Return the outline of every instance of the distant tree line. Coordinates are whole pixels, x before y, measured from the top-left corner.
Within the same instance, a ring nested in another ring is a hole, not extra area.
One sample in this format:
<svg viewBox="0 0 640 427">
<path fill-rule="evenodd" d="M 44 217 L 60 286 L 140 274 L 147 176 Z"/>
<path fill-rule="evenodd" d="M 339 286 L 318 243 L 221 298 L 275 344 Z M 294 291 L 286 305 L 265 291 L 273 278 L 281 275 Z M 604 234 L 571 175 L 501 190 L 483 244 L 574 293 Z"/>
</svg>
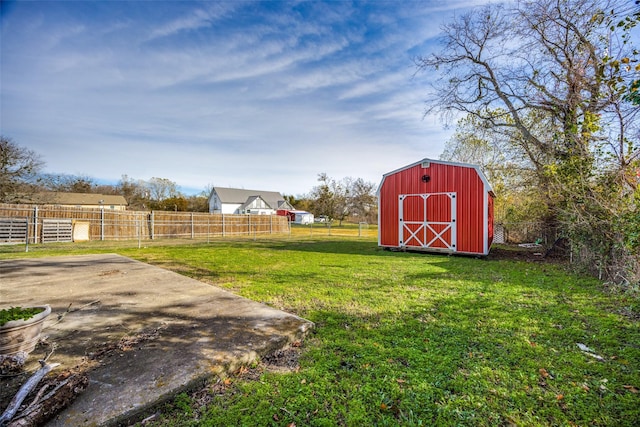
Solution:
<svg viewBox="0 0 640 427">
<path fill-rule="evenodd" d="M 29 199 L 34 193 L 48 191 L 58 192 L 95 193 L 110 195 L 123 195 L 131 210 L 152 210 L 206 212 L 209 210 L 208 200 L 212 187 L 207 188 L 197 195 L 186 196 L 179 191 L 175 182 L 165 178 L 154 177 L 148 180 L 134 179 L 124 174 L 116 185 L 99 184 L 92 177 L 63 174 L 53 174 L 40 172 L 45 164 L 41 157 L 34 151 L 19 145 L 9 138 L 0 135 L 0 203 L 18 203 Z M 292 206 L 341 223 L 347 219 L 358 221 L 375 222 L 377 218 L 377 207 L 374 183 L 366 182 L 360 178 L 355 179 L 350 177 L 336 180 L 323 173 L 318 176 L 319 185 L 313 188 L 310 193 L 299 197 L 284 195 Z"/>
<path fill-rule="evenodd" d="M 88 176 L 42 173 L 41 171 L 45 164 L 41 157 L 34 151 L 19 145 L 8 137 L 0 136 L 0 203 L 19 203 L 29 199 L 34 194 L 40 192 L 58 192 L 95 193 L 109 195 L 123 195 L 128 204 L 129 209 L 136 210 L 158 210 L 204 212 L 208 212 L 208 199 L 209 193 L 206 189 L 197 195 L 187 196 L 178 191 L 176 183 L 168 179 L 154 177 L 148 180 L 133 179 L 124 174 L 116 185 L 98 184 L 95 179 Z"/>
<path fill-rule="evenodd" d="M 288 201 L 298 209 L 304 210 L 313 213 L 316 218 L 325 218 L 330 221 L 337 220 L 339 226 L 345 221 L 377 223 L 377 209 L 376 184 L 359 178 L 346 177 L 339 180 L 330 177 L 325 173 L 319 173 L 318 178 L 319 185 L 313 187 L 311 191 L 297 199 L 291 196 L 287 197 Z"/>
</svg>

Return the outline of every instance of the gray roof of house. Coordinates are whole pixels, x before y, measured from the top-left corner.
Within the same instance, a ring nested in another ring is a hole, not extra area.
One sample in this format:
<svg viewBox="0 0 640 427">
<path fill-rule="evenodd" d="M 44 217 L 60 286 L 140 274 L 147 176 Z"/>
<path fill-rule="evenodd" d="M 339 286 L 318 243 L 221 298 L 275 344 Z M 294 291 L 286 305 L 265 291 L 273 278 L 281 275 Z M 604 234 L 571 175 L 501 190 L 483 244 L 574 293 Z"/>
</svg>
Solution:
<svg viewBox="0 0 640 427">
<path fill-rule="evenodd" d="M 128 205 L 126 199 L 120 195 L 107 195 L 95 193 L 76 193 L 54 192 L 43 192 L 39 193 L 35 193 L 29 200 L 25 200 L 26 203 L 43 204 L 70 205 L 85 205 L 108 206 L 113 205 L 124 206 Z"/>
<path fill-rule="evenodd" d="M 254 198 L 258 196 L 268 204 L 273 209 L 278 209 L 282 203 L 286 203 L 284 197 L 278 192 L 271 191 L 253 190 L 218 187 L 213 187 L 212 192 L 215 191 L 222 203 L 241 204 L 245 204 L 250 198 Z"/>
</svg>

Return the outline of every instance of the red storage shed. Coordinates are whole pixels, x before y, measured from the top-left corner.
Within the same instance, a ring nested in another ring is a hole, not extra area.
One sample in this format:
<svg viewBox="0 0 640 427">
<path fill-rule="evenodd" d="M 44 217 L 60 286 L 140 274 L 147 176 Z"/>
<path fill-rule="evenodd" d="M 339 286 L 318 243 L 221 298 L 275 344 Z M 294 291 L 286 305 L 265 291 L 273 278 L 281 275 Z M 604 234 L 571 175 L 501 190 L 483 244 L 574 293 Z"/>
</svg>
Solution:
<svg viewBox="0 0 640 427">
<path fill-rule="evenodd" d="M 379 216 L 378 223 L 378 240 L 379 246 L 390 248 L 479 255 L 488 255 L 493 238 L 493 204 L 494 194 L 488 181 L 478 166 L 469 164 L 448 162 L 429 159 L 424 159 L 383 175 L 378 191 Z"/>
</svg>

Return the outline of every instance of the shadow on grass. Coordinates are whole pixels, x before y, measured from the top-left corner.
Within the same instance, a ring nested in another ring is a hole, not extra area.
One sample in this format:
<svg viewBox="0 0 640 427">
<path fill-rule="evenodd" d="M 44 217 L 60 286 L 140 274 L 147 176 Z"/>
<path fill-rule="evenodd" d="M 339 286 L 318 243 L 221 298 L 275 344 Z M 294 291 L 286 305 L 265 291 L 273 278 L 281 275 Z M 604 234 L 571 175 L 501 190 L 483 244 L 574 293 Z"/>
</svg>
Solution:
<svg viewBox="0 0 640 427">
<path fill-rule="evenodd" d="M 636 367 L 640 357 L 634 342 L 640 338 L 637 328 L 620 325 L 615 344 L 604 338 L 594 340 L 591 329 L 607 328 L 607 319 L 593 318 L 588 325 L 573 305 L 559 301 L 549 304 L 542 302 L 512 309 L 500 297 L 485 296 L 480 302 L 467 295 L 447 295 L 399 313 L 393 311 L 369 315 L 356 315 L 331 311 L 315 311 L 308 316 L 318 324 L 315 340 L 303 364 L 318 365 L 336 382 L 334 391 L 349 390 L 349 399 L 371 406 L 367 416 L 369 422 L 382 423 L 385 418 L 407 423 L 412 415 L 427 424 L 466 425 L 536 424 L 543 425 L 572 423 L 589 424 L 595 420 L 610 425 L 634 425 L 626 415 L 636 410 L 636 398 L 624 383 L 640 380 Z M 612 360 L 599 363 L 579 350 L 575 343 L 590 339 L 589 343 L 607 356 L 627 348 L 633 356 L 622 362 Z"/>
</svg>

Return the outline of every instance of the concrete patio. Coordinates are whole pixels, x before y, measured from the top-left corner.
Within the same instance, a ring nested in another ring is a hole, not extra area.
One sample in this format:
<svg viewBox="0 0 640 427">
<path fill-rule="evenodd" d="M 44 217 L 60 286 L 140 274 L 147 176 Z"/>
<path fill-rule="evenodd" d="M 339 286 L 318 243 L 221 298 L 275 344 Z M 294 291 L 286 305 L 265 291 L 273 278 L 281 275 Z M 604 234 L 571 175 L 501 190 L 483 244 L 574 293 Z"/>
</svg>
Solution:
<svg viewBox="0 0 640 427">
<path fill-rule="evenodd" d="M 49 362 L 62 364 L 54 372 L 89 364 L 89 386 L 73 403 L 47 424 L 51 426 L 95 426 L 125 423 L 182 391 L 197 387 L 218 375 L 223 376 L 239 367 L 300 340 L 313 328 L 313 324 L 301 318 L 237 296 L 229 292 L 169 271 L 114 254 L 0 260 L 0 307 L 50 304 L 53 312 L 46 321 L 43 332 L 48 342 L 57 344 Z M 23 378 L 2 379 L 0 412 L 4 410 Z M 37 370 L 37 361 L 45 349 L 39 347 L 29 358 L 26 369 Z M 126 343 L 114 351 L 104 351 L 119 344 Z"/>
</svg>

